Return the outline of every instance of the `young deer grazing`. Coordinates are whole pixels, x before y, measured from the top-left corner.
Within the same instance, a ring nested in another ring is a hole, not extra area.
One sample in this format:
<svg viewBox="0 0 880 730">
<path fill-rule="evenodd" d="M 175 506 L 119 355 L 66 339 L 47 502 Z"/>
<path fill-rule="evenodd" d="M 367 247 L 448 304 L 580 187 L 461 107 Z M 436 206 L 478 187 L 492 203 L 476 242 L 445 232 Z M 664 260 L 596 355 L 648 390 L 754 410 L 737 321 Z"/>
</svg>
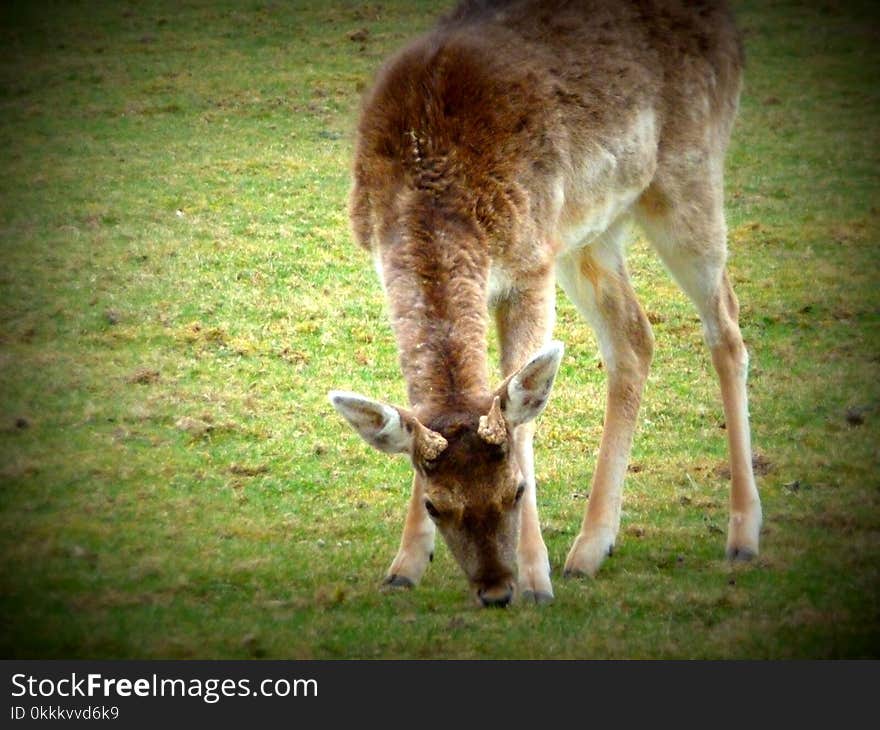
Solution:
<svg viewBox="0 0 880 730">
<path fill-rule="evenodd" d="M 385 290 L 411 406 L 406 410 L 347 392 L 332 391 L 330 401 L 368 443 L 383 452 L 408 454 L 414 467 L 413 486 L 400 547 L 385 581 L 392 586 L 415 586 L 432 556 L 436 528 L 440 531 L 483 605 L 507 606 L 518 589 L 520 600 L 543 603 L 553 600 L 548 554 L 539 526 L 532 444 L 536 419 L 546 404 L 564 349 L 551 339 L 557 281 L 596 333 L 608 380 L 604 427 L 587 510 L 564 567 L 565 576 L 593 576 L 613 548 L 619 528 L 622 486 L 653 347 L 652 330 L 630 284 L 624 257 L 624 238 L 630 220 L 638 222 L 672 275 L 696 306 L 720 384 L 729 442 L 732 479 L 727 556 L 747 560 L 758 553 L 761 507 L 752 470 L 746 387 L 747 355 L 738 325 L 738 304 L 725 271 L 726 229 L 723 211 L 723 161 L 741 89 L 742 47 L 728 11 L 721 3 L 674 0 L 515 0 L 511 2 L 466 1 L 432 31 L 389 60 L 366 101 L 359 126 L 350 213 L 356 240 L 371 252 Z M 488 313 L 495 313 L 504 382 L 490 390 L 487 367 Z"/>
</svg>

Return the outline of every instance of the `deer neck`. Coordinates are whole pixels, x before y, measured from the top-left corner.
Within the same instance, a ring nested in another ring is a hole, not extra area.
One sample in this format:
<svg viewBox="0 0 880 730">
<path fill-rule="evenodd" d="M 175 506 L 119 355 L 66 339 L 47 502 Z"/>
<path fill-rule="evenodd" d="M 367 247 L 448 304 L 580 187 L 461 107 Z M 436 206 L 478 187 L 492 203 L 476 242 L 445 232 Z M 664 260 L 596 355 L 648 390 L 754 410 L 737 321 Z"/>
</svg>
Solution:
<svg viewBox="0 0 880 730">
<path fill-rule="evenodd" d="M 428 225 L 408 226 L 392 245 L 384 247 L 381 253 L 382 274 L 399 351 L 401 367 L 407 384 L 409 400 L 413 408 L 431 412 L 457 410 L 469 403 L 484 400 L 488 390 L 486 341 L 487 335 L 487 287 L 489 260 L 486 248 L 477 235 L 464 226 L 452 225 L 446 220 L 431 220 Z"/>
</svg>

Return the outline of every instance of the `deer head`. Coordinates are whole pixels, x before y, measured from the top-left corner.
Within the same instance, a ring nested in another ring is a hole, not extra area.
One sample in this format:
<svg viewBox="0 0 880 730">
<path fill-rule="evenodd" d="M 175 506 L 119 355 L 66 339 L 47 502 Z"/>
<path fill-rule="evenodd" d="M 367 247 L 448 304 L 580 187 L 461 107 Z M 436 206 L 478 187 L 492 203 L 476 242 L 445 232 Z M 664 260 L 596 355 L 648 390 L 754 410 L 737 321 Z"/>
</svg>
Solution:
<svg viewBox="0 0 880 730">
<path fill-rule="evenodd" d="M 329 393 L 331 403 L 370 446 L 387 453 L 404 453 L 410 457 L 426 509 L 483 605 L 506 605 L 513 597 L 516 581 L 521 498 L 525 488 L 513 441 L 516 428 L 535 419 L 545 408 L 563 352 L 562 342 L 551 342 L 487 397 L 436 412 L 416 413 L 343 391 Z"/>
</svg>

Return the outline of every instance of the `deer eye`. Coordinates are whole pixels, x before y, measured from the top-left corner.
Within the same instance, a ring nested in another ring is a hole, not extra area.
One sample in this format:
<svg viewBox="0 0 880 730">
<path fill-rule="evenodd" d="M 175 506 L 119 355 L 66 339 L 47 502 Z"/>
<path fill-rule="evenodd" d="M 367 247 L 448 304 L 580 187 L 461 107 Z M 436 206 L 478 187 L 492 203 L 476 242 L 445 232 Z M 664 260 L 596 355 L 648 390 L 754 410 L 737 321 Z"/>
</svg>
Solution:
<svg viewBox="0 0 880 730">
<path fill-rule="evenodd" d="M 439 512 L 432 502 L 426 498 L 425 503 L 425 507 L 428 513 L 431 517 L 435 519 L 439 518 Z"/>
<path fill-rule="evenodd" d="M 519 502 L 524 493 L 526 485 L 523 481 L 518 487 L 515 496 L 515 502 Z"/>
</svg>

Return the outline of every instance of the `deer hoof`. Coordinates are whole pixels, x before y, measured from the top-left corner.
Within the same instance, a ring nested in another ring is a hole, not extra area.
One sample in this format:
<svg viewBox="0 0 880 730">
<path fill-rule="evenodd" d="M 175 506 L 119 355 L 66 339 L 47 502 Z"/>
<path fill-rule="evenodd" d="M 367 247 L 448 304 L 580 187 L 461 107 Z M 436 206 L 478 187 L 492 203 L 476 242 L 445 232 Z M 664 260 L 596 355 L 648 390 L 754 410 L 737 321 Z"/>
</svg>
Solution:
<svg viewBox="0 0 880 730">
<path fill-rule="evenodd" d="M 730 517 L 726 550 L 726 557 L 733 562 L 750 561 L 758 555 L 759 549 L 761 520 L 761 511 L 760 504 L 756 503 L 750 510 L 732 513 Z"/>
<path fill-rule="evenodd" d="M 563 575 L 568 578 L 575 577 L 594 577 L 605 559 L 614 553 L 614 534 L 609 530 L 602 530 L 590 537 L 579 536 L 572 547 L 565 564 Z"/>
<path fill-rule="evenodd" d="M 398 588 L 411 589 L 415 587 L 415 582 L 406 576 L 397 574 L 389 574 L 383 581 L 383 586 L 394 588 Z"/>
<path fill-rule="evenodd" d="M 727 559 L 732 562 L 747 562 L 753 560 L 757 555 L 757 551 L 744 547 L 731 546 L 727 548 L 726 553 Z"/>
<path fill-rule="evenodd" d="M 527 604 L 548 605 L 554 601 L 554 595 L 551 593 L 543 591 L 537 591 L 527 590 L 522 592 L 521 601 Z"/>
<path fill-rule="evenodd" d="M 598 566 L 593 569 L 571 568 L 565 568 L 563 572 L 563 579 L 594 579 L 597 573 L 599 568 Z"/>
</svg>

